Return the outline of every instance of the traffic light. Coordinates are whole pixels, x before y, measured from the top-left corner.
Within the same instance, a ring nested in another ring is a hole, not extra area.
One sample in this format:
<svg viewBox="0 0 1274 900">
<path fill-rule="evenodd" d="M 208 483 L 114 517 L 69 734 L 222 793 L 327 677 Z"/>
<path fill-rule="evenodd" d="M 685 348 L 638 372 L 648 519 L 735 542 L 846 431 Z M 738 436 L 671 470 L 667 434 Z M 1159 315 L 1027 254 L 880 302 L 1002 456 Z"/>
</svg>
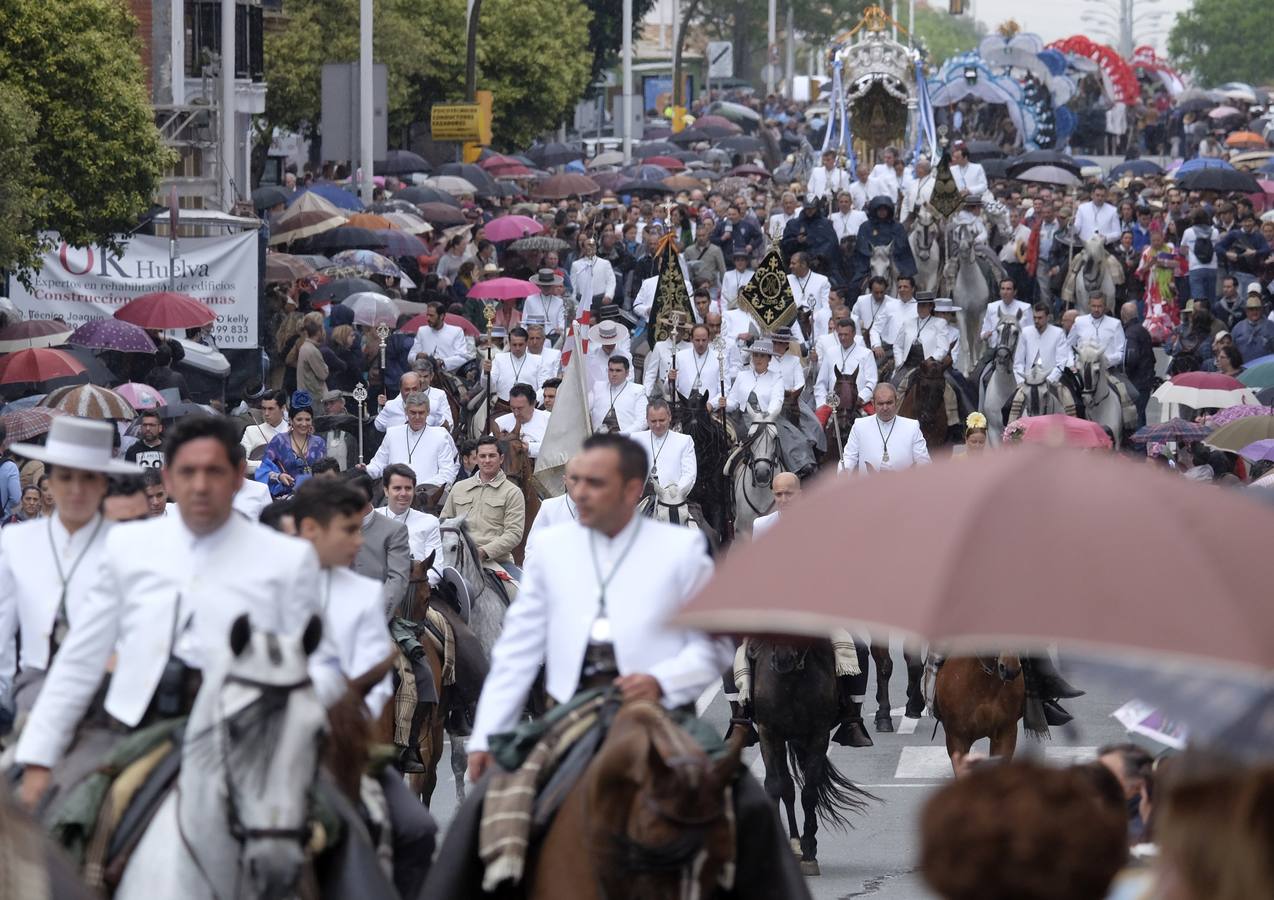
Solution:
<svg viewBox="0 0 1274 900">
<path fill-rule="evenodd" d="M 964 0 L 949 0 L 949 11 L 950 15 L 963 15 L 966 11 L 966 5 Z"/>
</svg>

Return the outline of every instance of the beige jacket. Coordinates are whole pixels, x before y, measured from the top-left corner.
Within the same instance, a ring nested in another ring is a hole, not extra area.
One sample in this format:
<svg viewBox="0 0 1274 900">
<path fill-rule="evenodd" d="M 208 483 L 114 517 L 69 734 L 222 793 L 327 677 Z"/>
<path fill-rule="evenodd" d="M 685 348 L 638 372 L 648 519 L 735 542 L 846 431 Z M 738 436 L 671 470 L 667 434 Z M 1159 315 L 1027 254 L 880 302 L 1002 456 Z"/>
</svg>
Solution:
<svg viewBox="0 0 1274 900">
<path fill-rule="evenodd" d="M 512 562 L 511 552 L 521 541 L 525 527 L 525 503 L 520 489 L 500 471 L 490 483 L 483 483 L 478 475 L 456 482 L 446 500 L 442 512 L 443 520 L 465 515 L 469 533 L 478 547 L 484 550 L 489 559 L 502 562 Z"/>
<path fill-rule="evenodd" d="M 299 390 L 307 391 L 316 406 L 326 390 L 326 379 L 329 373 L 328 367 L 322 356 L 320 347 L 312 341 L 305 340 L 298 351 L 297 366 L 297 385 Z"/>
</svg>

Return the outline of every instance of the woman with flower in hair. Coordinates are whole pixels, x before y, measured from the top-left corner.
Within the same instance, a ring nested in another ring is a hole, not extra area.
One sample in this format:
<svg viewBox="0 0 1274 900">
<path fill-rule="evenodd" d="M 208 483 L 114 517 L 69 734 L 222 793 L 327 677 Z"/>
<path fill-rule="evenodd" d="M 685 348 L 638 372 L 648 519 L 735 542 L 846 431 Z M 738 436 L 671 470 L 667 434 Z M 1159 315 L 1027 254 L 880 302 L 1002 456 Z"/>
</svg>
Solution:
<svg viewBox="0 0 1274 900">
<path fill-rule="evenodd" d="M 272 496 L 277 498 L 291 495 L 299 485 L 310 477 L 313 465 L 327 454 L 325 439 L 314 434 L 312 401 L 308 392 L 298 390 L 292 394 L 290 405 L 290 430 L 276 434 L 267 444 L 263 458 L 255 476 L 257 480 L 268 484 Z"/>
<path fill-rule="evenodd" d="M 980 453 L 988 447 L 988 423 L 986 418 L 982 413 L 974 411 L 967 416 L 965 424 L 965 455 L 975 455 Z"/>
</svg>

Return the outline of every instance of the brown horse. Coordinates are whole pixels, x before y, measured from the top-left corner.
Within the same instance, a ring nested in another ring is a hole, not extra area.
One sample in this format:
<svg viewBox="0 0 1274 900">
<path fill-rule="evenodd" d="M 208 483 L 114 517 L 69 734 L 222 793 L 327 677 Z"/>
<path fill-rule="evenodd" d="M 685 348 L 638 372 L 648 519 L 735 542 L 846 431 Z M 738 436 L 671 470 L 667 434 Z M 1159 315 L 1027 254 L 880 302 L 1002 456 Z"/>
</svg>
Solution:
<svg viewBox="0 0 1274 900">
<path fill-rule="evenodd" d="M 943 362 L 927 358 L 923 359 L 912 372 L 909 384 L 899 403 L 898 414 L 918 421 L 931 454 L 948 443 L 948 424 L 945 395 L 946 387 L 945 373 L 950 364 L 949 355 Z"/>
<path fill-rule="evenodd" d="M 724 864 L 734 859 L 735 830 L 726 789 L 737 774 L 743 739 L 733 741 L 724 757 L 714 763 L 690 736 L 676 726 L 657 703 L 637 701 L 621 705 L 601 746 L 584 773 L 564 799 L 528 867 L 527 896 L 536 900 L 567 897 L 583 900 L 693 896 L 714 896 Z"/>
<path fill-rule="evenodd" d="M 376 739 L 376 727 L 369 717 L 365 701 L 366 696 L 394 667 L 396 652 L 360 676 L 349 680 L 347 692 L 327 710 L 330 738 L 325 747 L 323 761 L 337 786 L 351 802 L 357 805 L 360 801 L 361 779 L 366 770 L 371 748 Z"/>
<path fill-rule="evenodd" d="M 534 520 L 541 506 L 541 499 L 536 490 L 533 478 L 534 462 L 530 457 L 528 445 L 520 436 L 521 422 L 516 422 L 514 428 L 507 432 L 496 426 L 497 436 L 504 446 L 504 467 L 506 474 L 521 488 L 525 506 L 524 528 L 522 538 L 512 552 L 514 560 L 519 566 L 523 565 L 526 540 Z"/>
<path fill-rule="evenodd" d="M 1017 744 L 1018 722 L 1022 717 L 1026 690 L 1019 655 L 1005 652 L 996 657 L 950 657 L 939 668 L 934 687 L 934 714 L 942 724 L 946 737 L 946 747 L 955 769 L 956 754 L 965 755 L 977 739 L 990 738 L 990 755 L 1008 758 L 1013 755 Z"/>
<path fill-rule="evenodd" d="M 861 413 L 861 402 L 857 386 L 858 368 L 851 373 L 844 373 L 837 367 L 833 367 L 835 382 L 826 402 L 832 409 L 824 426 L 827 445 L 827 452 L 819 464 L 823 467 L 836 466 L 840 462 L 845 442 L 853 423 Z"/>
</svg>

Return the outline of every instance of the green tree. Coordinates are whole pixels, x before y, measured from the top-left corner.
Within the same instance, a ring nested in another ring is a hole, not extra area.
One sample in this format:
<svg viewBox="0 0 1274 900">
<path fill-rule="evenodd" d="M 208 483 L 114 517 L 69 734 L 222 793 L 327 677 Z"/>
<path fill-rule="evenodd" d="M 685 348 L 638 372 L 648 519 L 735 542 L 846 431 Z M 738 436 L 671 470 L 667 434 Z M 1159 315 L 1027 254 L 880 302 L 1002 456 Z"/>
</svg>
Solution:
<svg viewBox="0 0 1274 900">
<path fill-rule="evenodd" d="M 101 243 L 115 247 L 151 203 L 162 172 L 174 162 L 154 124 L 138 50 L 135 20 L 119 0 L 58 0 L 53 6 L 40 0 L 10 0 L 0 5 L 0 84 L 8 95 L 9 110 L 0 109 L 0 121 L 9 138 L 27 126 L 31 168 L 26 177 L 30 200 L 28 224 L 0 216 L 1 265 L 27 270 L 36 264 L 37 241 L 30 235 L 55 230 L 71 244 Z M 10 181 L 13 175 L 6 158 L 2 177 Z"/>
<path fill-rule="evenodd" d="M 593 55 L 589 84 L 594 84 L 601 80 L 605 72 L 617 64 L 622 46 L 622 12 L 623 0 L 585 0 L 585 4 L 592 13 L 592 19 L 589 25 L 589 48 Z M 633 13 L 634 31 L 639 31 L 640 22 L 654 8 L 655 0 L 633 0 Z"/>
<path fill-rule="evenodd" d="M 1177 15 L 1168 40 L 1168 53 L 1182 69 L 1194 73 L 1204 85 L 1217 85 L 1230 81 L 1241 81 L 1260 85 L 1274 78 L 1274 47 L 1267 38 L 1270 31 L 1271 11 L 1268 2 L 1248 0 L 1194 0 L 1190 9 Z"/>
<path fill-rule="evenodd" d="M 939 67 L 951 56 L 974 49 L 985 35 L 970 16 L 953 16 L 944 9 L 936 9 L 926 4 L 917 3 L 916 16 L 913 32 L 918 42 L 924 46 L 928 54 L 928 64 L 933 69 Z"/>
<path fill-rule="evenodd" d="M 37 206 L 32 189 L 36 177 L 31 145 L 37 126 L 37 118 L 17 91 L 8 85 L 0 84 L 0 266 L 26 268 L 34 259 L 37 248 L 35 221 Z"/>
</svg>

